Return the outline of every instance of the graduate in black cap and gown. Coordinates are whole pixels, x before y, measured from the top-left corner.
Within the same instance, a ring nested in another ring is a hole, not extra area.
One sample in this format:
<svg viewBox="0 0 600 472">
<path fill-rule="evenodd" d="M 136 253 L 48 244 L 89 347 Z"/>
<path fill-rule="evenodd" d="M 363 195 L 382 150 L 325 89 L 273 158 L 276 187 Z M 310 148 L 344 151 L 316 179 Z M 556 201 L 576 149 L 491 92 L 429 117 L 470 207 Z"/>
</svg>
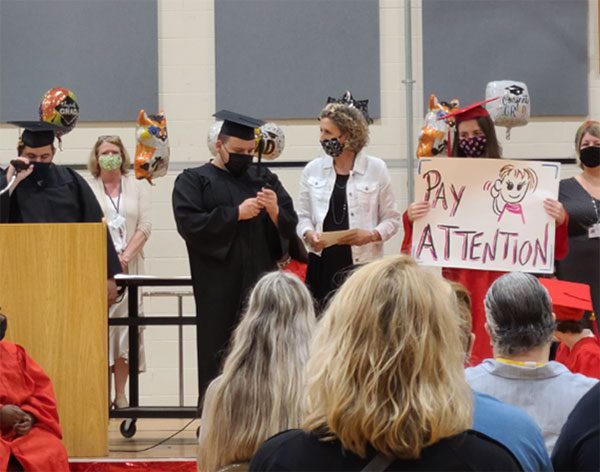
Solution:
<svg viewBox="0 0 600 472">
<path fill-rule="evenodd" d="M 71 223 L 100 222 L 103 218 L 103 213 L 89 185 L 78 173 L 67 167 L 53 164 L 53 160 L 56 150 L 53 144 L 57 133 L 63 128 L 48 123 L 31 121 L 10 123 L 24 128 L 17 147 L 19 157 L 12 161 L 7 170 L 6 175 L 0 175 L 0 190 L 4 189 L 12 179 L 16 172 L 13 164 L 20 160 L 27 168 L 19 172 L 9 191 L 0 196 L 0 223 Z M 117 293 L 114 275 L 121 272 L 120 263 L 109 234 L 107 234 L 108 304 L 114 303 Z"/>
<path fill-rule="evenodd" d="M 298 220 L 290 197 L 274 173 L 251 163 L 255 145 L 255 128 L 260 127 L 264 122 L 223 110 L 214 116 L 224 121 L 215 146 L 217 152 L 214 160 L 197 168 L 187 169 L 177 177 L 173 192 L 173 207 L 178 231 L 185 241 L 188 249 L 197 313 L 197 329 L 199 392 L 201 398 L 207 386 L 219 373 L 221 360 L 233 330 L 238 322 L 242 305 L 248 292 L 263 273 L 276 269 L 278 260 L 288 251 L 289 239 L 295 237 L 295 228 Z"/>
</svg>

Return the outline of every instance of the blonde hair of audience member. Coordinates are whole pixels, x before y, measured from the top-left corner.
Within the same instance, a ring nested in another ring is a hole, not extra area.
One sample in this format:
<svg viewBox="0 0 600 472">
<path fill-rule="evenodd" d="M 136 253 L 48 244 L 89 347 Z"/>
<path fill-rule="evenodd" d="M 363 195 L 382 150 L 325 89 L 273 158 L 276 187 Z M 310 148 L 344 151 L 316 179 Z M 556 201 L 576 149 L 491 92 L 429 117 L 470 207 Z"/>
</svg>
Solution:
<svg viewBox="0 0 600 472">
<path fill-rule="evenodd" d="M 222 374 L 209 387 L 205 399 L 202 419 L 198 460 L 199 470 L 214 471 L 228 464 L 248 461 L 264 441 L 278 432 L 300 426 L 304 411 L 304 367 L 309 355 L 309 346 L 316 323 L 312 297 L 306 287 L 296 276 L 280 271 L 267 274 L 260 279 L 251 292 L 247 309 L 233 335 L 230 351 L 225 360 Z"/>
<path fill-rule="evenodd" d="M 466 382 L 463 369 L 464 354 L 460 348 L 460 331 L 455 302 L 446 282 L 438 275 L 419 266 L 407 255 L 388 257 L 368 264 L 357 270 L 338 291 L 322 318 L 311 351 L 311 356 L 307 366 L 308 396 L 308 416 L 303 428 L 339 440 L 344 448 L 364 458 L 369 444 L 380 452 L 402 458 L 418 458 L 422 449 L 446 437 L 454 436 L 468 429 L 471 424 L 472 394 Z"/>
<path fill-rule="evenodd" d="M 87 167 L 93 177 L 97 178 L 100 174 L 100 167 L 98 161 L 98 148 L 105 142 L 110 143 L 115 145 L 119 148 L 122 159 L 120 170 L 122 175 L 127 175 L 131 164 L 131 159 L 122 142 L 119 136 L 114 135 L 106 135 L 104 136 L 99 136 L 89 155 Z"/>
</svg>

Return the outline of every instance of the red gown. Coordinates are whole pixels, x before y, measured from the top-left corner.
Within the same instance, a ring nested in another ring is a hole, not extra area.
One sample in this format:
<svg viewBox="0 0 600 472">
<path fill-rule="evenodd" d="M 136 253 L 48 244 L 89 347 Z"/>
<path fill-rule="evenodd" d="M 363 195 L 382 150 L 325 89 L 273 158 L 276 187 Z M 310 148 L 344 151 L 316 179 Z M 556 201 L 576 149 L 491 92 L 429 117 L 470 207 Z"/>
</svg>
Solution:
<svg viewBox="0 0 600 472">
<path fill-rule="evenodd" d="M 41 368 L 25 351 L 21 346 L 5 341 L 0 341 L 0 408 L 5 405 L 12 404 L 33 415 L 35 421 L 30 431 L 23 436 L 12 438 L 5 436 L 0 436 L 0 470 L 6 470 L 11 453 L 16 458 L 26 471 L 69 471 L 67 452 L 61 441 L 62 433 L 59 422 L 55 398 L 51 381 Z"/>
<path fill-rule="evenodd" d="M 566 366 L 571 372 L 581 374 L 586 376 L 600 379 L 600 343 L 595 336 L 581 339 L 570 349 L 564 343 L 560 343 L 556 355 L 556 360 Z"/>
<path fill-rule="evenodd" d="M 501 271 L 478 270 L 461 268 L 442 268 L 442 274 L 447 279 L 461 283 L 469 292 L 472 305 L 472 321 L 475 340 L 469 365 L 477 365 L 485 359 L 493 356 L 490 340 L 484 328 L 485 320 L 484 299 L 488 289 L 495 280 L 506 273 Z M 568 250 L 568 214 L 563 224 L 556 227 L 555 234 L 555 259 L 559 260 L 567 256 Z M 403 215 L 404 237 L 401 248 L 402 253 L 411 254 L 413 226 L 408 218 L 407 211 Z"/>
</svg>

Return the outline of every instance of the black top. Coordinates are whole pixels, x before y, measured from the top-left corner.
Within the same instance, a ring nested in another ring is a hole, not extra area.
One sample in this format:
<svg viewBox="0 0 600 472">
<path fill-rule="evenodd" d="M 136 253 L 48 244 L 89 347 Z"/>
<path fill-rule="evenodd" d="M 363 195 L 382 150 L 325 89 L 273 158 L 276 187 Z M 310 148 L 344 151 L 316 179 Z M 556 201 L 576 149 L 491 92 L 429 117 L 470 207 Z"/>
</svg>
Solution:
<svg viewBox="0 0 600 472">
<path fill-rule="evenodd" d="M 552 461 L 556 471 L 600 471 L 600 382 L 587 392 L 577 404 L 569 416 L 555 445 L 552 456 Z"/>
<path fill-rule="evenodd" d="M 298 221 L 291 198 L 278 180 L 277 176 L 264 167 L 260 170 L 252 165 L 245 174 L 237 178 L 227 171 L 210 164 L 186 170 L 177 177 L 172 194 L 173 209 L 178 231 L 187 244 L 196 305 L 198 328 L 198 370 L 201 393 L 219 372 L 221 354 L 226 347 L 232 331 L 237 324 L 242 304 L 249 290 L 264 273 L 277 268 L 277 261 L 288 252 L 289 239 L 295 236 L 295 229 Z M 255 197 L 258 191 L 267 184 L 277 193 L 279 209 L 278 226 L 273 223 L 265 210 L 250 220 L 238 221 L 238 207 L 245 199 Z"/>
<path fill-rule="evenodd" d="M 0 223 L 4 221 L 7 217 L 9 210 L 10 199 L 7 192 L 0 196 Z M 6 171 L 0 167 L 0 191 L 4 190 L 7 184 L 6 177 Z"/>
<path fill-rule="evenodd" d="M 337 174 L 332 194 L 330 199 L 328 211 L 323 222 L 323 231 L 336 231 L 349 229 L 348 209 L 347 198 L 347 193 L 346 189 L 349 175 L 343 175 Z"/>
<path fill-rule="evenodd" d="M 100 206 L 93 192 L 86 181 L 76 172 L 67 167 L 52 164 L 42 166 L 45 170 L 44 174 L 33 173 L 18 184 L 9 198 L 8 192 L 0 196 L 0 222 L 5 223 L 74 223 L 101 222 L 104 216 Z M 111 278 L 122 271 L 110 234 L 107 229 L 107 263 L 108 277 Z M 7 185 L 6 176 L 2 174 L 0 178 L 0 190 Z"/>
<path fill-rule="evenodd" d="M 320 256 L 312 253 L 309 254 L 309 264 L 307 269 L 306 282 L 310 289 L 320 308 L 324 307 L 328 299 L 333 293 L 344 281 L 352 264 L 352 256 L 351 245 L 335 245 L 323 250 Z M 337 231 L 349 229 L 349 224 L 347 196 L 347 183 L 350 175 L 337 175 L 333 191 L 329 203 L 329 207 L 323 223 L 323 231 Z"/>
<path fill-rule="evenodd" d="M 564 206 L 569 215 L 568 230 L 569 253 L 563 260 L 557 262 L 557 275 L 559 279 L 569 281 L 588 284 L 591 290 L 592 302 L 595 313 L 600 314 L 600 238 L 588 238 L 588 227 L 600 221 L 600 200 L 594 199 L 581 185 L 575 178 L 569 178 L 561 181 L 559 187 L 559 200 Z"/>
<path fill-rule="evenodd" d="M 321 441 L 314 435 L 298 430 L 289 430 L 267 440 L 256 453 L 250 464 L 250 471 L 360 471 L 375 457 L 376 453 L 372 448 L 364 459 L 355 454 L 344 450 L 338 441 Z M 419 459 L 396 460 L 385 470 L 394 471 L 448 471 L 453 470 L 468 471 L 472 470 L 483 471 L 518 471 L 523 470 L 512 454 L 504 446 L 492 439 L 478 432 L 469 431 L 450 438 L 444 439 L 424 449 Z"/>
</svg>

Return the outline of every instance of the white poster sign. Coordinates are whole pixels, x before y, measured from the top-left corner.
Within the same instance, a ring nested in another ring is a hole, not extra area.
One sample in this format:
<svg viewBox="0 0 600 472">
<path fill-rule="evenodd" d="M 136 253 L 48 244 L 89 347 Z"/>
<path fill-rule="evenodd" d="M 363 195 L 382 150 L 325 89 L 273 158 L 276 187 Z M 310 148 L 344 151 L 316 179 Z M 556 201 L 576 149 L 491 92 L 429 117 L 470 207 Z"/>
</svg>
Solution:
<svg viewBox="0 0 600 472">
<path fill-rule="evenodd" d="M 442 158 L 420 158 L 415 185 L 416 201 L 429 201 L 431 209 L 427 215 L 414 222 L 412 245 L 412 255 L 419 263 L 436 266 L 505 271 L 552 273 L 554 263 L 555 221 L 544 211 L 543 202 L 546 198 L 557 199 L 560 174 L 560 163 L 498 159 Z"/>
</svg>

